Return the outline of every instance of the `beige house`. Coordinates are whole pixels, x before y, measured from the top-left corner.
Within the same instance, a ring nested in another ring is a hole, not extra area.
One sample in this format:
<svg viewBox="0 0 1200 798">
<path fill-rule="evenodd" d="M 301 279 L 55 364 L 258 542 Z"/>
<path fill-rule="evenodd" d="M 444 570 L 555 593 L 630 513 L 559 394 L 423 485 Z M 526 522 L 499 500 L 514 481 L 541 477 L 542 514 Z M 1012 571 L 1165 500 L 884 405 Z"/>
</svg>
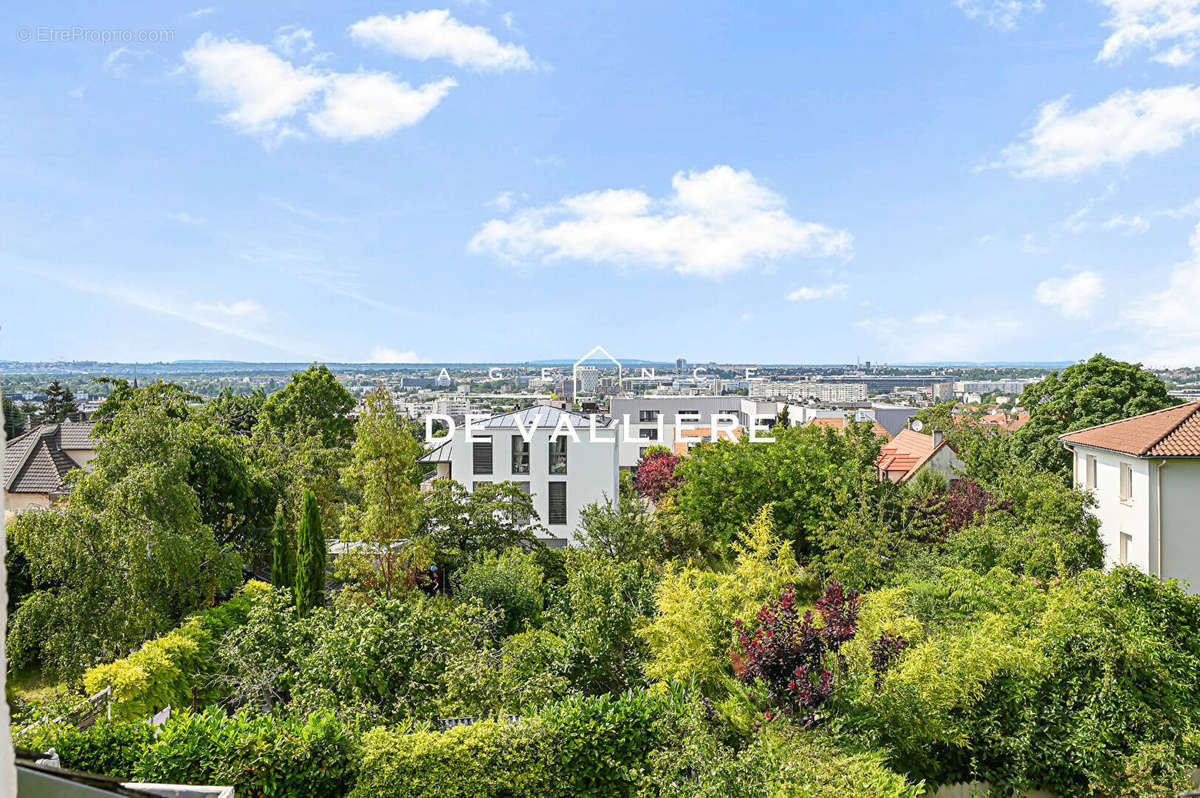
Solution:
<svg viewBox="0 0 1200 798">
<path fill-rule="evenodd" d="M 940 432 L 936 432 L 932 435 L 927 435 L 905 428 L 892 440 L 882 447 L 880 455 L 875 464 L 880 480 L 886 479 L 895 482 L 907 482 L 923 470 L 930 469 L 939 473 L 949 480 L 957 480 L 966 466 L 951 445 L 944 440 Z"/>
<path fill-rule="evenodd" d="M 1200 591 L 1200 401 L 1196 401 L 1063 435 L 1058 439 L 1072 451 L 1075 487 L 1091 492 L 1097 502 L 1092 511 L 1100 523 L 1100 536 L 1104 544 L 1106 566 L 1130 564 L 1151 575 L 1186 580 L 1192 592 Z"/>
<path fill-rule="evenodd" d="M 85 467 L 95 455 L 97 442 L 93 435 L 94 423 L 67 421 L 62 423 L 41 425 L 6 443 L 3 473 L 6 509 L 15 512 L 31 509 L 48 508 L 69 491 L 67 476 L 73 469 Z"/>
</svg>

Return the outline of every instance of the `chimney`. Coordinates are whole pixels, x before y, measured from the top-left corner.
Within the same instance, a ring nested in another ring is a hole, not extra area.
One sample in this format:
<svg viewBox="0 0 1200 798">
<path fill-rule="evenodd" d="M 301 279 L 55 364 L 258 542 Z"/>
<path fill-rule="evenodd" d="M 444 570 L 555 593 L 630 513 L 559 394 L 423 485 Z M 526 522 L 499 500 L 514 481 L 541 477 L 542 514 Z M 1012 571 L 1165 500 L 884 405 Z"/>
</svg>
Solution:
<svg viewBox="0 0 1200 798">
<path fill-rule="evenodd" d="M 932 433 L 933 444 L 934 448 L 940 445 L 943 441 L 944 436 L 940 429 L 935 429 Z"/>
</svg>

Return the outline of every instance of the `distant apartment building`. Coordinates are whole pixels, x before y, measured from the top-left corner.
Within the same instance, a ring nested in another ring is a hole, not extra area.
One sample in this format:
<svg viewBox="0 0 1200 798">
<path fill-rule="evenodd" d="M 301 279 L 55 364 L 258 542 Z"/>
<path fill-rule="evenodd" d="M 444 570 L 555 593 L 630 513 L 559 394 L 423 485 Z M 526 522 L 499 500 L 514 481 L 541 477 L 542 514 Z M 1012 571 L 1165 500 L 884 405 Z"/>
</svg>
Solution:
<svg viewBox="0 0 1200 798">
<path fill-rule="evenodd" d="M 955 394 L 977 394 L 984 395 L 993 393 L 1020 394 L 1026 386 L 1038 382 L 1041 378 L 1017 379 L 982 380 L 972 381 L 960 381 L 953 383 Z"/>
<path fill-rule="evenodd" d="M 1106 566 L 1130 564 L 1151 575 L 1186 580 L 1192 593 L 1200 591 L 1200 400 L 1059 436 L 1060 441 L 1071 451 L 1075 486 L 1092 493 L 1097 503 L 1092 511 L 1100 523 L 1100 537 L 1104 544 Z"/>
<path fill-rule="evenodd" d="M 751 424 L 757 422 L 760 428 L 769 424 L 775 417 L 780 407 L 779 403 L 752 400 L 744 397 L 700 395 L 681 396 L 672 394 L 611 398 L 609 406 L 609 415 L 628 430 L 621 436 L 619 456 L 620 467 L 624 469 L 634 468 L 641 456 L 649 446 L 658 445 L 674 450 L 677 442 L 700 437 L 699 427 L 711 428 L 713 415 L 721 415 L 720 427 L 723 431 L 738 427 L 748 431 Z"/>
<path fill-rule="evenodd" d="M 595 394 L 599 388 L 600 380 L 600 372 L 598 368 L 594 366 L 579 366 L 575 371 L 574 376 L 578 383 L 578 389 L 580 393 L 587 394 Z"/>
<path fill-rule="evenodd" d="M 867 397 L 867 385 L 862 383 L 825 382 L 815 381 L 776 382 L 765 380 L 751 380 L 748 391 L 750 398 L 767 398 L 791 401 L 846 402 L 864 401 Z"/>
<path fill-rule="evenodd" d="M 436 477 L 456 480 L 473 492 L 480 483 L 510 481 L 532 496 L 541 523 L 550 535 L 542 540 L 549 545 L 564 545 L 574 541 L 581 509 L 592 503 L 612 503 L 618 495 L 618 442 L 621 432 L 619 420 L 601 416 L 591 416 L 546 405 L 537 405 L 473 422 L 470 441 L 466 424 L 458 424 L 445 442 L 436 445 L 419 460 L 423 464 L 436 466 Z"/>
<path fill-rule="evenodd" d="M 950 382 L 940 382 L 933 384 L 931 391 L 933 401 L 937 403 L 949 402 L 954 400 L 957 394 L 954 383 Z"/>
</svg>

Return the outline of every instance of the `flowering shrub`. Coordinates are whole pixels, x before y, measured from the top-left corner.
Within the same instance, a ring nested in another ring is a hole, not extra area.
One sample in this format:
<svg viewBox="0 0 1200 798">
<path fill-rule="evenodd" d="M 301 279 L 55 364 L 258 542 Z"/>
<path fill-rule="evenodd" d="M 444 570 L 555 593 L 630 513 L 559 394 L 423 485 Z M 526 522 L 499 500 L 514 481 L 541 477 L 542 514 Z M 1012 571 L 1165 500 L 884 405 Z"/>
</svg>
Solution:
<svg viewBox="0 0 1200 798">
<path fill-rule="evenodd" d="M 799 716 L 807 726 L 816 720 L 818 709 L 833 696 L 833 674 L 829 666 L 830 655 L 837 655 L 841 645 L 854 637 L 861 598 L 857 591 L 844 589 L 836 580 L 830 580 L 823 595 L 815 604 L 823 622 L 818 628 L 811 610 L 799 615 L 794 588 L 788 585 L 779 598 L 769 602 L 756 614 L 756 628 L 750 633 L 741 619 L 735 621 L 741 652 L 735 652 L 735 670 L 743 681 L 759 681 L 767 687 L 769 699 L 776 701 L 784 714 Z M 840 663 L 840 671 L 845 671 L 845 663 Z"/>
<path fill-rule="evenodd" d="M 638 464 L 634 484 L 639 494 L 653 501 L 657 502 L 674 488 L 679 480 L 676 474 L 676 468 L 681 459 L 663 447 L 653 447 L 642 456 Z"/>
</svg>

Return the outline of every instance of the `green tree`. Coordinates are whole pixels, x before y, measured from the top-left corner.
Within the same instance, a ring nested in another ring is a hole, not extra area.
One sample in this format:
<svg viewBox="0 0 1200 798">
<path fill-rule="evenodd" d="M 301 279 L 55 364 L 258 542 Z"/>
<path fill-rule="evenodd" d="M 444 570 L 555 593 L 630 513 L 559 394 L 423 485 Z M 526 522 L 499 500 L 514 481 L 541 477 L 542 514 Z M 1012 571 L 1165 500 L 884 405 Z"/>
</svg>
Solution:
<svg viewBox="0 0 1200 798">
<path fill-rule="evenodd" d="M 58 423 L 63 421 L 71 414 L 78 412 L 78 407 L 72 391 L 58 380 L 53 380 L 46 389 L 46 398 L 43 404 L 39 419 L 41 423 Z"/>
<path fill-rule="evenodd" d="M 202 516 L 200 500 L 188 477 L 200 429 L 171 418 L 164 406 L 150 403 L 133 412 L 119 413 L 86 472 L 76 471 L 71 495 L 60 510 L 20 514 L 14 522 L 14 536 L 28 562 L 35 591 L 25 599 L 12 622 L 10 648 L 14 661 L 42 661 L 50 670 L 68 677 L 95 663 L 128 653 L 129 649 L 175 625 L 181 617 L 231 590 L 240 581 L 240 559 L 230 546 L 222 545 Z"/>
<path fill-rule="evenodd" d="M 471 492 L 455 480 L 436 480 L 425 500 L 425 508 L 421 531 L 434 545 L 436 561 L 447 579 L 453 570 L 463 565 L 475 554 L 485 552 L 499 552 L 515 545 L 532 543 L 541 529 L 532 498 L 513 483 L 481 483 Z"/>
<path fill-rule="evenodd" d="M 263 472 L 282 496 L 286 518 L 293 527 L 298 526 L 303 509 L 306 490 L 315 495 L 324 522 L 331 529 L 340 529 L 339 518 L 346 493 L 339 476 L 349 460 L 355 425 L 349 415 L 354 406 L 353 398 L 324 365 L 314 364 L 304 371 L 296 373 L 283 389 L 269 395 L 259 409 L 254 430 L 255 455 Z"/>
<path fill-rule="evenodd" d="M 285 442 L 301 439 L 317 438 L 324 447 L 349 447 L 353 439 L 354 426 L 349 414 L 355 405 L 353 397 L 337 380 L 327 366 L 314 363 L 304 371 L 296 373 L 285 388 L 267 397 L 260 410 L 257 428 Z"/>
<path fill-rule="evenodd" d="M 343 538 L 367 543 L 364 555 L 373 567 L 364 571 L 389 598 L 395 587 L 408 580 L 407 569 L 402 567 L 407 559 L 400 550 L 403 543 L 413 538 L 421 522 L 422 500 L 419 486 L 421 471 L 417 462 L 423 448 L 396 412 L 390 392 L 381 387 L 367 395 L 364 410 L 358 422 L 350 461 L 342 473 L 342 483 L 357 501 L 347 506 L 342 517 Z"/>
<path fill-rule="evenodd" d="M 258 422 L 261 410 L 266 400 L 266 393 L 260 387 L 249 394 L 235 394 L 229 387 L 225 387 L 216 397 L 205 403 L 204 409 L 209 418 L 215 423 L 227 429 L 235 435 L 243 436 L 251 434 Z"/>
<path fill-rule="evenodd" d="M 1078 363 L 1027 387 L 1020 397 L 1020 403 L 1030 414 L 1030 420 L 1014 434 L 1019 456 L 1038 467 L 1067 476 L 1071 468 L 1070 453 L 1057 441 L 1060 435 L 1081 429 L 1172 406 L 1179 403 L 1169 396 L 1165 382 L 1136 364 L 1119 361 L 1097 354 L 1084 363 Z"/>
<path fill-rule="evenodd" d="M 324 605 L 326 557 L 326 546 L 321 524 L 320 512 L 315 497 L 310 490 L 305 493 L 304 509 L 297 536 L 298 540 L 298 548 L 296 582 L 296 596 L 298 613 L 303 617 L 311 608 Z"/>
<path fill-rule="evenodd" d="M 874 466 L 882 441 L 872 434 L 869 423 L 848 424 L 843 433 L 812 426 L 771 430 L 775 443 L 723 440 L 698 444 L 676 470 L 681 482 L 674 492 L 675 507 L 685 518 L 701 523 L 726 545 L 763 506 L 771 505 L 778 532 L 795 543 L 797 553 L 803 555 L 811 552 L 810 532 L 824 520 L 839 517 L 845 497 L 880 489 Z"/>
<path fill-rule="evenodd" d="M 279 511 L 276 515 L 272 533 L 272 584 L 281 588 L 294 588 L 296 573 L 296 549 L 292 542 L 283 513 Z"/>
<path fill-rule="evenodd" d="M 6 394 L 2 399 L 2 409 L 4 421 L 3 430 L 5 440 L 12 440 L 25 432 L 28 419 L 26 415 Z"/>
</svg>

